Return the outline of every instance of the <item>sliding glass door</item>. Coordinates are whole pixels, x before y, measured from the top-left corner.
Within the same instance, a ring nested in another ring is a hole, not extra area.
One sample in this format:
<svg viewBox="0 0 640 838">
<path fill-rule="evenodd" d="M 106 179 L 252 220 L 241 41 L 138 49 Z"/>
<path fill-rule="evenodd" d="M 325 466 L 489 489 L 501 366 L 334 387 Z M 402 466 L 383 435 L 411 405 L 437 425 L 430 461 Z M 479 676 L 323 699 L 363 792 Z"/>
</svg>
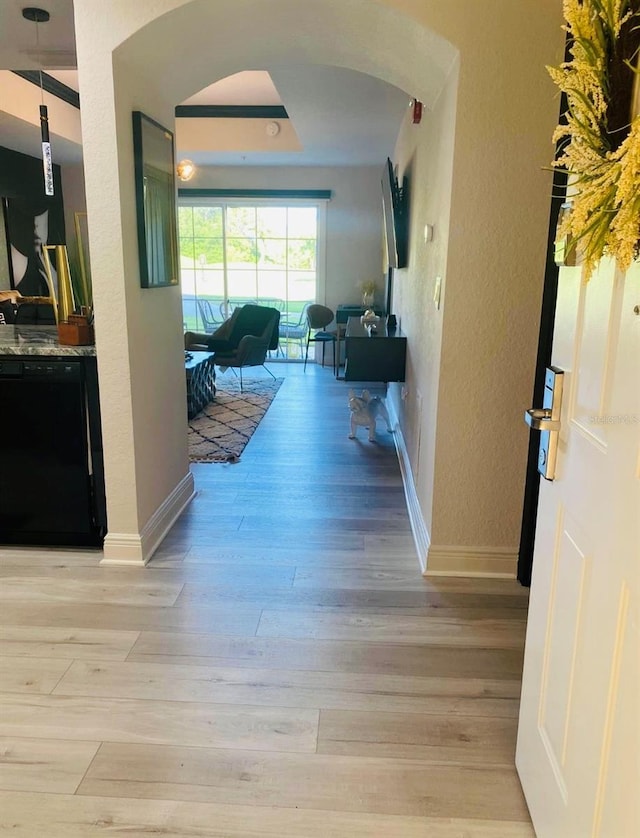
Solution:
<svg viewBox="0 0 640 838">
<path fill-rule="evenodd" d="M 281 314 L 280 345 L 278 355 L 283 358 L 301 358 L 306 332 L 305 306 L 319 298 L 320 284 L 319 255 L 322 251 L 324 205 L 318 202 L 234 201 L 219 200 L 193 201 L 181 199 L 179 213 L 181 279 L 185 328 L 196 331 L 213 332 L 237 306 L 249 302 L 277 307 Z"/>
</svg>

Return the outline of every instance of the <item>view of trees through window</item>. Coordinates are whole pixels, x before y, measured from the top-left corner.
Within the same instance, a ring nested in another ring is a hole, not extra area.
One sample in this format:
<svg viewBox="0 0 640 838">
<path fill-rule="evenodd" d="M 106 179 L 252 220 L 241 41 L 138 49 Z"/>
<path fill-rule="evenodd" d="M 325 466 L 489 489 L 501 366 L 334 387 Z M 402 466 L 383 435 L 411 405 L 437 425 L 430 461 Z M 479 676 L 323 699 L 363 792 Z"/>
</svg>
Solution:
<svg viewBox="0 0 640 838">
<path fill-rule="evenodd" d="M 222 201 L 203 204 L 182 202 L 179 208 L 179 240 L 184 323 L 186 329 L 210 333 L 220 325 L 236 306 L 249 302 L 277 307 L 281 314 L 281 350 L 277 353 L 282 357 L 300 359 L 306 331 L 304 313 L 305 305 L 316 300 L 317 290 L 318 206 L 312 205 L 252 204 Z"/>
</svg>

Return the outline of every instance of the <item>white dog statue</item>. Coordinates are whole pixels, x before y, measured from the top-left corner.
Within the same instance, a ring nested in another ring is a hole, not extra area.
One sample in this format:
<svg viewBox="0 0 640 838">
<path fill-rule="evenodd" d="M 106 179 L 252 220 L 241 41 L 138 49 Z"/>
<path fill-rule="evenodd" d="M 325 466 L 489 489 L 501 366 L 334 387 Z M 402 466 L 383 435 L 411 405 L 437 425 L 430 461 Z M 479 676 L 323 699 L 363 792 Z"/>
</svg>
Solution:
<svg viewBox="0 0 640 838">
<path fill-rule="evenodd" d="M 388 413 L 383 399 L 377 396 L 371 396 L 368 390 L 363 390 L 361 396 L 356 396 L 353 390 L 349 390 L 349 408 L 351 412 L 349 439 L 356 438 L 357 427 L 362 426 L 368 428 L 368 438 L 370 442 L 375 441 L 376 421 L 378 415 L 385 420 L 388 433 L 392 431 Z"/>
</svg>

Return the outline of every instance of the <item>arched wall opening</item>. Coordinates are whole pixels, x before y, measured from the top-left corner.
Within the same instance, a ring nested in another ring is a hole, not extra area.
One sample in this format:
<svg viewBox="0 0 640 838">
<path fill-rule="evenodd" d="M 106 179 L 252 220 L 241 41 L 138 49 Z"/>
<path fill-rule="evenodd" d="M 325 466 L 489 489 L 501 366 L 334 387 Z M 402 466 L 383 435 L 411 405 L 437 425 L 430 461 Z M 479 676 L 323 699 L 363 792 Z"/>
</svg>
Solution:
<svg viewBox="0 0 640 838">
<path fill-rule="evenodd" d="M 176 404 L 183 382 L 179 291 L 174 288 L 142 291 L 138 282 L 130 111 L 141 110 L 171 126 L 174 105 L 211 82 L 237 71 L 287 63 L 329 64 L 367 73 L 408 91 L 425 102 L 429 127 L 422 138 L 404 136 L 398 141 L 401 167 L 412 166 L 417 194 L 429 190 L 411 223 L 415 229 L 434 218 L 422 218 L 425 212 L 434 213 L 440 239 L 431 254 L 425 256 L 414 233 L 410 263 L 398 301 L 413 336 L 409 389 L 427 391 L 426 408 L 410 401 L 400 417 L 414 464 L 421 432 L 423 452 L 416 483 L 429 540 L 486 545 L 517 542 L 518 515 L 506 526 L 478 521 L 461 528 L 443 512 L 441 525 L 432 512 L 438 508 L 438 461 L 448 473 L 453 452 L 438 440 L 438 427 L 453 420 L 462 402 L 449 396 L 449 416 L 440 416 L 441 358 L 447 356 L 447 343 L 463 345 L 455 325 L 460 299 L 456 293 L 456 274 L 470 270 L 461 256 L 453 273 L 449 257 L 450 245 L 483 209 L 497 244 L 499 223 L 510 223 L 502 202 L 509 190 L 502 176 L 497 195 L 497 213 L 487 206 L 484 184 L 501 168 L 508 178 L 517 168 L 516 160 L 486 158 L 491 144 L 504 131 L 513 132 L 519 117 L 528 142 L 522 160 L 532 169 L 544 161 L 543 140 L 552 127 L 553 108 L 546 109 L 545 96 L 534 94 L 535 68 L 553 60 L 550 34 L 561 19 L 552 0 L 542 2 L 499 0 L 490 18 L 462 3 L 443 4 L 435 0 L 312 0 L 302 3 L 291 0 L 142 0 L 138 2 L 89 0 L 75 8 L 80 87 L 83 104 L 83 141 L 98 333 L 97 342 L 102 396 L 109 525 L 105 559 L 144 563 L 194 488 L 188 474 L 183 404 Z M 529 263 L 544 253 L 546 197 L 534 183 L 536 195 L 528 216 L 529 242 L 521 256 Z M 428 317 L 423 270 L 446 272 L 447 308 L 435 316 Z M 528 263 L 524 305 L 533 304 L 533 320 L 539 312 L 539 289 L 534 269 Z M 508 84 L 496 71 L 519 56 L 527 65 L 518 83 Z M 520 347 L 508 342 L 499 352 L 517 352 L 535 341 L 535 326 L 519 332 Z M 471 259 L 477 250 L 489 264 L 486 247 L 475 247 L 481 232 L 467 229 L 466 251 Z M 532 24 L 525 47 L 515 48 L 513 35 L 529 18 Z M 486 161 L 482 175 L 470 191 L 468 178 L 479 156 Z M 519 367 L 513 374 L 520 393 L 531 389 L 528 373 Z M 479 481 L 469 492 L 483 493 L 482 462 L 472 467 Z M 461 481 L 459 473 L 440 488 L 447 498 Z M 485 295 L 483 309 L 499 301 L 502 288 Z M 516 98 L 519 87 L 532 91 L 526 109 Z M 484 265 L 477 265 L 478 287 L 486 287 Z M 526 219 L 518 218 L 515 225 L 523 233 Z M 464 363 L 473 347 L 464 345 Z M 483 357 L 492 349 L 482 346 Z"/>
<path fill-rule="evenodd" d="M 266 3 L 259 0 L 222 0 L 212 3 L 207 0 L 174 3 L 175 9 L 149 22 L 114 49 L 114 61 L 122 61 L 154 82 L 168 100 L 177 103 L 216 80 L 244 69 L 291 64 L 324 64 L 347 68 L 374 76 L 405 90 L 411 90 L 430 108 L 437 99 L 457 55 L 457 49 L 443 37 L 386 4 L 367 0 L 313 0 L 303 3 L 292 0 L 272 0 Z"/>
</svg>

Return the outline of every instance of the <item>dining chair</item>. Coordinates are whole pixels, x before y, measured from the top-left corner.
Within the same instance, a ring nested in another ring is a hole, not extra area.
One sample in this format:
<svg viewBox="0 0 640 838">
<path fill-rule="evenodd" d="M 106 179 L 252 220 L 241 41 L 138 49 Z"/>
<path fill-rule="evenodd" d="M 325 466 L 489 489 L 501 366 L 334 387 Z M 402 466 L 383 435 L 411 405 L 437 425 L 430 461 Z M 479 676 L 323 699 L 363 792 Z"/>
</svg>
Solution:
<svg viewBox="0 0 640 838">
<path fill-rule="evenodd" d="M 284 341 L 298 341 L 300 344 L 300 358 L 304 350 L 305 340 L 307 336 L 309 328 L 307 317 L 307 309 L 311 303 L 305 303 L 297 319 L 288 319 L 288 311 L 284 319 L 281 319 L 279 328 L 280 338 Z"/>
<path fill-rule="evenodd" d="M 327 343 L 332 343 L 334 352 L 334 374 L 336 361 L 335 348 L 337 336 L 337 331 L 327 331 L 326 327 L 334 320 L 334 312 L 329 308 L 323 305 L 317 304 L 313 304 L 307 307 L 306 313 L 308 325 L 308 329 L 304 365 L 305 372 L 306 368 L 310 343 L 322 343 L 322 365 L 324 368 L 325 350 Z"/>
<path fill-rule="evenodd" d="M 217 329 L 222 323 L 224 319 L 218 313 L 217 304 L 215 308 L 213 302 L 206 299 L 198 298 L 197 303 L 200 315 L 203 325 L 204 332 L 211 333 Z"/>
</svg>

